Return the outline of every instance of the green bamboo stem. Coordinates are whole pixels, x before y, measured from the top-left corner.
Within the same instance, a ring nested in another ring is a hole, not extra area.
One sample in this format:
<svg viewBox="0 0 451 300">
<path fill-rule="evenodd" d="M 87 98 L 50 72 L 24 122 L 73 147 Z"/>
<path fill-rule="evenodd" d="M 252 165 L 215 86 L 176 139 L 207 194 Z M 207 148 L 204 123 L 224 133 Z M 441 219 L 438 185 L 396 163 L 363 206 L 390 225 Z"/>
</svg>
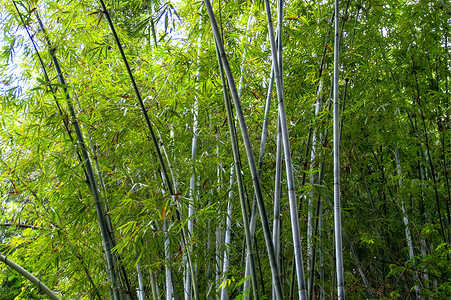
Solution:
<svg viewBox="0 0 451 300">
<path fill-rule="evenodd" d="M 265 7 L 268 23 L 269 37 L 271 46 L 272 58 L 278 67 L 274 68 L 275 74 L 279 116 L 282 133 L 282 137 L 286 170 L 291 223 L 296 270 L 298 282 L 298 293 L 300 299 L 306 299 L 306 291 L 302 253 L 300 236 L 299 221 L 297 206 L 298 208 L 296 196 L 292 162 L 290 145 L 284 100 L 283 98 L 282 61 L 281 57 L 277 56 L 282 52 L 281 45 L 282 36 L 279 36 L 279 42 L 277 46 L 275 42 L 270 5 L 269 0 L 265 0 Z M 282 5 L 279 5 L 280 24 L 282 22 L 281 15 Z"/>
<path fill-rule="evenodd" d="M 60 116 L 62 117 L 63 123 L 71 141 L 74 141 L 71 131 L 70 132 L 68 121 L 64 118 L 62 110 L 60 105 L 55 95 L 55 93 L 51 85 L 49 77 L 47 71 L 32 35 L 30 33 L 17 6 L 15 1 L 13 1 L 14 6 L 24 27 L 36 53 L 47 84 L 52 94 L 56 104 L 59 111 Z M 113 234 L 113 227 L 108 214 L 106 217 L 108 223 L 110 236 Z M 106 195 L 105 189 L 102 178 L 99 168 L 97 159 L 96 161 L 97 167 L 99 171 L 99 179 L 102 187 L 105 194 Z M 128 281 L 125 270 L 121 264 L 121 268 L 124 274 L 125 279 L 129 292 L 130 288 Z M 79 151 L 76 151 L 76 153 L 80 162 L 83 162 Z M 89 183 L 88 175 L 85 168 L 83 171 L 85 175 L 87 182 Z M 115 246 L 114 239 L 114 235 L 112 238 L 113 247 Z M 89 274 L 87 274 L 92 284 L 94 285 L 92 280 L 89 276 Z M 105 202 L 106 211 L 108 211 L 107 205 Z M 100 296 L 96 290 L 98 297 Z M 90 140 L 92 138 L 89 136 Z"/>
<path fill-rule="evenodd" d="M 245 119 L 233 76 L 225 52 L 224 47 L 211 4 L 209 0 L 204 0 L 210 19 L 213 33 L 219 52 L 220 56 L 227 78 L 236 110 L 237 117 L 238 119 L 247 155 L 249 165 L 253 181 L 255 192 L 257 196 L 257 200 L 259 207 L 262 224 L 269 258 L 273 281 L 276 288 L 276 295 L 279 300 L 283 299 L 279 273 L 270 231 L 269 223 L 258 176 L 257 168 L 255 162 L 251 144 Z"/>
<path fill-rule="evenodd" d="M 274 75 L 273 68 L 270 77 L 270 82 L 268 87 L 268 91 L 266 99 L 262 132 L 260 143 L 260 146 L 258 162 L 258 171 L 259 179 L 261 179 L 263 167 L 263 162 L 266 145 L 268 133 L 269 114 L 270 112 L 272 93 L 273 95 Z M 256 195 L 254 194 L 252 205 L 250 225 L 250 229 L 252 240 L 253 242 L 255 235 L 255 231 L 257 216 L 257 204 Z M 243 291 L 249 290 L 249 280 L 246 280 L 243 286 Z M 250 276 L 248 263 L 246 259 L 245 277 Z M 276 248 L 276 245 L 273 246 Z M 277 251 L 276 256 L 277 258 Z"/>
<path fill-rule="evenodd" d="M 117 275 L 115 270 L 115 266 L 113 258 L 111 241 L 109 238 L 107 225 L 104 218 L 104 213 L 103 206 L 101 202 L 97 184 L 90 158 L 88 154 L 82 133 L 76 117 L 75 111 L 73 107 L 71 98 L 66 87 L 63 88 L 63 89 L 71 117 L 71 121 L 74 127 L 76 134 L 80 151 L 85 163 L 85 167 L 95 204 L 99 224 L 108 268 L 109 279 L 110 279 L 115 300 L 120 300 L 120 293 L 117 281 Z M 44 26 L 36 10 L 35 15 L 41 29 L 44 34 L 54 65 L 60 84 L 66 86 L 65 78 L 64 77 L 58 61 L 49 39 L 47 38 Z"/>
<path fill-rule="evenodd" d="M 54 300 L 59 300 L 60 298 L 54 293 L 42 282 L 32 274 L 22 267 L 16 263 L 7 258 L 7 257 L 0 252 L 0 260 L 12 269 L 14 270 L 26 278 L 51 299 Z"/>
<path fill-rule="evenodd" d="M 114 227 L 109 213 L 108 198 L 105 183 L 104 185 L 103 177 L 98 160 L 98 155 L 97 148 L 94 144 L 89 130 L 85 130 L 87 134 L 88 140 L 93 154 L 93 158 L 97 172 L 99 183 L 103 194 L 104 200 L 104 216 L 108 230 L 108 235 L 110 239 L 113 249 L 116 245 L 116 239 L 114 233 Z M 122 275 L 121 279 L 122 279 L 126 289 L 129 294 L 133 295 L 131 287 L 126 270 L 121 262 L 121 256 L 117 253 L 113 254 L 113 258 L 118 265 Z M 83 111 L 76 92 L 73 92 L 73 97 L 77 104 L 80 112 Z M 73 85 L 71 89 L 74 89 Z"/>
<path fill-rule="evenodd" d="M 218 42 L 215 43 L 217 56 L 223 88 L 223 93 L 227 115 L 227 118 L 231 141 L 234 161 L 234 166 L 239 195 L 240 203 L 244 226 L 245 233 L 246 247 L 248 254 L 251 272 L 251 278 L 253 286 L 253 291 L 255 299 L 259 299 L 256 270 L 255 265 L 252 241 L 249 224 L 248 214 L 246 208 L 246 203 L 243 183 L 239 153 L 239 149 L 235 125 L 232 110 L 231 102 L 227 90 L 227 84 L 224 72 L 223 60 L 221 62 L 220 51 Z M 231 174 L 233 174 L 233 168 Z M 223 261 L 224 265 L 225 261 Z"/>
<path fill-rule="evenodd" d="M 227 208 L 226 227 L 224 245 L 225 250 L 224 253 L 222 273 L 223 276 L 222 281 L 224 283 L 227 279 L 227 274 L 229 270 L 230 261 L 229 258 L 229 249 L 231 241 L 232 227 L 232 216 L 233 208 L 232 201 L 233 191 L 232 187 L 234 181 L 232 176 L 230 182 L 231 189 L 229 193 L 229 198 Z M 228 285 L 223 283 L 221 294 L 221 300 L 228 300 Z"/>
<path fill-rule="evenodd" d="M 147 110 L 144 105 L 143 101 L 127 59 L 123 50 L 122 45 L 117 34 L 105 4 L 103 0 L 99 0 L 111 31 L 115 40 L 117 46 L 120 53 L 128 74 L 135 93 L 146 123 L 151 135 L 152 141 L 153 142 L 162 171 L 162 176 L 165 182 L 170 194 L 173 201 L 175 200 L 175 194 L 170 180 L 168 174 L 160 149 L 159 144 L 156 138 L 152 125 L 148 116 Z M 190 269 L 192 280 L 192 285 L 194 293 L 195 299 L 198 300 L 199 296 L 197 285 L 195 281 L 194 274 L 194 269 L 190 253 L 188 251 L 186 252 Z M 186 238 L 185 230 L 183 227 L 181 231 L 182 246 L 185 248 L 187 243 Z M 181 219 L 180 214 L 177 209 L 175 210 L 176 218 L 180 221 Z"/>
<path fill-rule="evenodd" d="M 334 164 L 334 234 L 335 244 L 336 266 L 337 280 L 338 300 L 345 300 L 345 295 L 343 259 L 342 236 L 341 206 L 340 195 L 340 169 L 339 146 L 340 141 L 339 116 L 339 51 L 340 45 L 339 22 L 339 0 L 335 0 L 335 30 L 334 53 L 333 91 L 333 136 L 334 138 L 333 142 Z"/>
<path fill-rule="evenodd" d="M 276 155 L 275 185 L 274 188 L 274 210 L 273 233 L 273 240 L 275 251 L 276 257 L 279 258 L 280 246 L 280 239 L 281 223 L 280 204 L 282 183 L 282 169 L 283 165 L 282 158 L 283 147 L 282 142 L 282 135 L 280 125 L 279 126 L 280 121 L 279 119 L 277 128 Z M 273 287 L 272 294 L 273 299 L 275 299 L 275 291 Z M 280 264 L 279 266 L 280 270 L 281 268 Z"/>
</svg>

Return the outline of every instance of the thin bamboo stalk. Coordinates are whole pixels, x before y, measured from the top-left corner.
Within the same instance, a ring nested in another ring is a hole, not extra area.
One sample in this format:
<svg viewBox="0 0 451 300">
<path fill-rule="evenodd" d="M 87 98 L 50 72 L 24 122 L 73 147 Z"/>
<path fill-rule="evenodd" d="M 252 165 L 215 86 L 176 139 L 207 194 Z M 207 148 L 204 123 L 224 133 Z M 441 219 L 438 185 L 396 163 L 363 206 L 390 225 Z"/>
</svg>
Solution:
<svg viewBox="0 0 451 300">
<path fill-rule="evenodd" d="M 93 170 L 90 158 L 87 151 L 82 132 L 78 123 L 71 99 L 67 89 L 65 80 L 57 58 L 49 39 L 47 38 L 44 26 L 36 10 L 35 15 L 41 29 L 45 37 L 54 66 L 60 83 L 64 86 L 63 90 L 71 117 L 71 121 L 74 127 L 76 134 L 79 148 L 85 162 L 84 166 L 88 177 L 91 190 L 94 200 L 99 224 L 106 258 L 109 277 L 112 287 L 114 298 L 116 300 L 120 300 L 120 294 L 115 267 L 114 258 L 113 258 L 111 241 L 108 235 L 108 230 L 104 215 L 103 205 L 100 199 L 100 197 L 96 179 Z"/>
<path fill-rule="evenodd" d="M 307 232 L 307 269 L 308 271 L 312 270 L 311 266 L 314 264 L 312 259 L 313 255 L 312 250 L 313 252 L 313 245 L 312 241 L 313 231 L 313 198 L 314 196 L 313 185 L 315 182 L 315 177 L 312 172 L 310 175 L 310 183 L 312 187 L 309 193 L 308 209 Z M 313 130 L 312 135 L 312 146 L 310 158 L 310 171 L 313 172 L 313 167 L 315 166 L 317 142 L 316 130 Z M 322 83 L 322 79 L 320 79 L 319 87 L 317 95 L 317 99 L 314 105 L 315 107 L 315 119 L 319 113 L 321 102 Z M 311 293 L 311 285 L 308 292 Z"/>
<path fill-rule="evenodd" d="M 195 201 L 196 187 L 196 177 L 194 165 L 196 158 L 197 145 L 198 133 L 198 98 L 196 94 L 194 98 L 193 113 L 193 132 L 191 152 L 191 158 L 192 172 L 190 180 L 190 188 L 189 192 L 190 200 L 188 204 L 188 220 L 187 224 L 188 234 L 190 238 L 192 237 L 194 228 L 194 223 L 193 218 L 195 211 L 194 205 Z M 189 271 L 189 265 L 186 266 L 185 287 L 185 300 L 191 300 L 191 274 Z M 197 50 L 198 64 L 201 51 L 201 38 L 199 38 L 198 43 L 198 52 Z M 200 13 L 199 22 L 199 29 L 203 28 L 202 27 L 202 16 Z M 199 79 L 199 68 L 198 68 L 196 77 L 196 81 L 200 80 Z M 188 249 L 192 254 L 192 246 Z M 201 5 L 200 10 L 203 9 Z M 196 84 L 196 91 L 198 87 Z"/>
<path fill-rule="evenodd" d="M 93 158 L 97 172 L 99 183 L 102 190 L 103 196 L 104 212 L 105 210 L 104 216 L 105 220 L 108 230 L 108 235 L 110 239 L 113 249 L 116 245 L 116 241 L 114 233 L 114 227 L 109 213 L 108 198 L 106 187 L 103 180 L 103 175 L 100 169 L 100 166 L 97 158 L 98 158 L 97 148 L 94 144 L 89 130 L 84 130 L 87 134 L 88 140 L 91 147 L 91 151 L 94 155 Z M 122 280 L 129 295 L 132 291 L 125 268 L 121 262 L 121 258 L 119 253 L 114 253 L 113 258 L 116 266 L 116 263 L 121 271 L 119 274 Z M 79 113 L 83 111 L 76 92 L 73 92 L 73 97 L 77 104 L 79 109 Z M 71 89 L 74 89 L 73 85 Z"/>
<path fill-rule="evenodd" d="M 278 299 L 282 300 L 283 298 L 280 281 L 280 275 L 278 269 L 271 236 L 268 219 L 259 180 L 251 144 L 246 123 L 237 91 L 234 79 L 225 52 L 224 47 L 216 21 L 214 13 L 209 0 L 204 0 L 209 16 L 211 23 L 213 33 L 219 52 L 218 50 L 225 71 L 236 110 L 237 118 L 238 118 L 245 147 L 254 187 L 257 198 L 262 223 L 263 227 L 269 260 L 272 273 L 273 283 L 276 287 L 276 294 Z"/>
<path fill-rule="evenodd" d="M 260 144 L 259 156 L 258 165 L 258 170 L 259 178 L 261 179 L 262 172 L 263 166 L 263 161 L 265 150 L 268 132 L 268 122 L 271 104 L 272 93 L 274 82 L 274 73 L 272 68 L 268 90 L 266 100 L 262 133 Z M 252 239 L 254 242 L 255 235 L 255 231 L 257 216 L 257 204 L 256 195 L 254 194 L 252 206 L 250 226 L 250 230 Z M 245 274 L 245 278 L 250 275 L 248 260 L 246 260 Z M 243 285 L 243 291 L 247 291 L 249 288 L 250 281 L 246 280 Z M 245 292 L 245 300 L 248 296 Z"/>
<path fill-rule="evenodd" d="M 276 146 L 276 168 L 275 172 L 274 203 L 274 210 L 273 233 L 273 240 L 276 257 L 279 257 L 280 247 L 280 242 L 281 220 L 280 207 L 282 174 L 282 164 L 283 166 L 282 157 L 283 148 L 282 141 L 282 135 L 280 126 L 278 121 L 278 126 Z M 272 292 L 273 299 L 275 299 L 275 290 L 273 287 Z"/>
<path fill-rule="evenodd" d="M 158 300 L 159 298 L 159 291 L 158 286 L 155 279 L 155 275 L 153 271 L 151 269 L 150 272 L 150 279 L 151 283 L 152 297 L 153 300 Z"/>
<path fill-rule="evenodd" d="M 343 259 L 342 238 L 341 206 L 340 195 L 340 169 L 339 146 L 340 141 L 339 116 L 339 51 L 340 45 L 339 22 L 339 0 L 335 0 L 335 30 L 334 53 L 333 91 L 333 133 L 334 139 L 333 143 L 334 163 L 334 233 L 335 245 L 336 263 L 337 281 L 338 299 L 344 300 L 345 296 Z"/>
<path fill-rule="evenodd" d="M 167 232 L 168 230 L 168 222 L 166 219 L 163 224 L 164 236 L 164 253 L 166 262 L 165 265 L 165 296 L 166 300 L 172 300 L 173 295 L 172 274 L 170 268 L 171 261 L 170 242 L 169 237 Z"/>
<path fill-rule="evenodd" d="M 143 277 L 142 276 L 140 263 L 138 262 L 136 266 L 138 278 L 138 285 L 139 283 L 138 292 L 138 300 L 146 300 L 145 290 L 143 281 Z"/>
<path fill-rule="evenodd" d="M 409 221 L 405 204 L 400 190 L 399 196 L 401 200 L 401 208 L 403 216 L 403 220 L 405 227 L 405 233 L 406 239 L 408 246 L 409 252 L 409 256 L 410 260 L 414 260 L 414 252 L 411 234 L 409 225 Z M 398 183 L 401 191 L 402 188 L 402 173 L 400 160 L 399 151 L 397 147 L 395 147 L 395 156 L 397 171 L 399 178 Z M 413 280 L 415 285 L 415 289 L 416 299 L 419 299 L 421 291 L 417 283 L 417 275 L 415 271 L 413 275 Z"/>
<path fill-rule="evenodd" d="M 255 266 L 251 234 L 250 233 L 248 215 L 246 209 L 246 203 L 240 162 L 238 140 L 237 142 L 235 123 L 232 114 L 231 102 L 226 88 L 227 84 L 224 72 L 223 63 L 220 58 L 219 44 L 215 42 L 218 62 L 220 68 L 220 72 L 223 88 L 223 93 L 226 109 L 229 129 L 231 140 L 234 162 L 234 166 L 238 188 L 241 209 L 245 232 L 246 247 L 248 254 L 251 272 L 251 276 L 253 287 L 253 291 L 255 299 L 259 299 L 256 270 Z M 230 174 L 233 174 L 233 168 Z"/>
<path fill-rule="evenodd" d="M 146 123 L 151 135 L 152 141 L 154 145 L 160 165 L 162 173 L 163 180 L 168 188 L 172 201 L 176 200 L 175 199 L 175 194 L 170 180 L 168 174 L 160 149 L 159 144 L 157 140 L 152 126 L 145 107 L 140 93 L 135 81 L 133 74 L 129 65 L 118 36 L 115 29 L 110 16 L 103 0 L 99 0 L 111 31 L 115 40 L 117 46 L 120 53 L 125 66 L 138 101 Z M 195 299 L 199 300 L 199 294 L 196 282 L 194 276 L 194 268 L 189 250 L 186 254 L 188 259 L 188 263 L 190 267 L 191 276 L 192 280 L 192 286 L 194 294 Z M 181 230 L 181 237 L 182 245 L 185 249 L 187 243 L 185 230 L 183 227 Z M 175 212 L 177 220 L 180 221 L 181 219 L 179 211 L 175 208 Z"/>
<path fill-rule="evenodd" d="M 355 252 L 353 243 L 347 235 L 343 232 L 344 237 L 348 244 L 349 244 L 351 256 L 354 258 L 356 267 L 357 267 L 359 273 L 366 289 L 369 298 L 373 300 L 374 296 L 371 290 L 370 285 L 362 268 L 356 252 Z"/>
<path fill-rule="evenodd" d="M 223 285 L 221 293 L 221 300 L 228 300 L 228 285 L 223 283 L 227 281 L 227 273 L 229 270 L 229 263 L 230 265 L 229 256 L 229 248 L 231 241 L 231 237 L 232 229 L 231 225 L 232 221 L 232 204 L 231 200 L 233 196 L 233 189 L 229 193 L 229 198 L 227 211 L 226 224 L 225 240 L 224 244 L 225 248 L 223 262 L 223 266 L 222 273 L 223 277 L 222 279 Z M 231 177 L 230 185 L 232 189 L 232 187 L 234 182 L 233 177 Z"/>
<path fill-rule="evenodd" d="M 266 15 L 268 21 L 269 37 L 271 46 L 272 58 L 278 67 L 274 68 L 277 94 L 278 100 L 278 106 L 280 123 L 282 134 L 282 138 L 284 149 L 284 156 L 285 160 L 287 181 L 291 223 L 296 270 L 298 282 L 298 289 L 299 299 L 307 299 L 306 291 L 302 253 L 300 235 L 298 211 L 297 210 L 297 203 L 291 154 L 290 144 L 283 95 L 282 66 L 282 59 L 277 56 L 279 52 L 281 55 L 282 36 L 278 36 L 279 40 L 278 47 L 276 47 L 269 0 L 265 0 Z M 280 19 L 282 14 L 282 5 L 279 5 L 279 13 Z"/>
</svg>

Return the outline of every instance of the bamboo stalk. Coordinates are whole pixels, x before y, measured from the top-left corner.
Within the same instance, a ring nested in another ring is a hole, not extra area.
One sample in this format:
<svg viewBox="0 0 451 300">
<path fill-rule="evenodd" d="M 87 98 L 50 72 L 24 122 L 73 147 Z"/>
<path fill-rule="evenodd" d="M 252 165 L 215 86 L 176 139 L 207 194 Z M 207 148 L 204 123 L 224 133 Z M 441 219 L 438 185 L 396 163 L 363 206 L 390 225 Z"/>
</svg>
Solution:
<svg viewBox="0 0 451 300">
<path fill-rule="evenodd" d="M 236 178 L 238 186 L 239 197 L 245 232 L 246 247 L 248 254 L 251 272 L 251 277 L 253 286 L 253 290 L 255 299 L 259 299 L 256 270 L 255 266 L 252 242 L 251 234 L 250 233 L 248 215 L 246 209 L 244 190 L 241 168 L 238 143 L 236 135 L 236 130 L 232 113 L 231 102 L 226 88 L 227 84 L 224 72 L 223 63 L 220 58 L 219 44 L 215 42 L 218 62 L 220 68 L 220 72 L 223 88 L 223 94 L 226 108 L 228 124 L 230 133 Z"/>
<path fill-rule="evenodd" d="M 280 275 L 278 269 L 272 241 L 271 237 L 271 233 L 267 216 L 266 209 L 261 189 L 256 166 L 246 123 L 237 91 L 234 79 L 225 52 L 224 47 L 216 21 L 214 13 L 209 0 L 204 0 L 210 18 L 213 34 L 219 51 L 219 53 L 227 78 L 236 110 L 237 118 L 238 118 L 245 147 L 254 187 L 259 207 L 265 238 L 273 279 L 273 283 L 276 287 L 276 294 L 278 299 L 282 300 L 283 298 L 280 281 Z"/>
<path fill-rule="evenodd" d="M 194 225 L 193 218 L 195 210 L 194 205 L 195 201 L 195 197 L 196 191 L 195 192 L 196 185 L 195 170 L 194 165 L 196 158 L 197 145 L 198 133 L 198 100 L 197 95 L 194 96 L 193 117 L 193 132 L 191 152 L 191 158 L 192 172 L 190 180 L 190 187 L 189 192 L 190 200 L 188 206 L 188 221 L 187 223 L 188 233 L 191 238 L 193 234 Z M 191 300 L 191 274 L 189 271 L 189 266 L 186 267 L 185 286 L 185 300 Z M 201 51 L 201 40 L 199 37 L 198 44 L 198 51 L 197 49 L 198 63 Z M 202 16 L 200 13 L 199 22 L 199 29 L 203 28 L 202 27 Z M 196 77 L 196 81 L 200 80 L 199 79 L 199 68 L 198 68 Z M 192 252 L 192 247 L 189 247 L 188 251 Z M 196 84 L 196 90 L 199 88 Z M 201 4 L 200 11 L 202 8 Z"/>
<path fill-rule="evenodd" d="M 409 225 L 409 221 L 406 208 L 405 203 L 402 196 L 400 191 L 399 196 L 401 200 L 401 208 L 403 217 L 403 221 L 405 226 L 405 233 L 406 239 L 408 246 L 409 252 L 409 256 L 410 260 L 414 261 L 414 252 L 411 234 Z M 399 177 L 398 181 L 400 190 L 403 189 L 402 188 L 402 173 L 400 160 L 399 151 L 397 147 L 395 147 L 395 156 L 397 173 Z M 416 285 L 417 279 L 417 275 L 414 271 L 413 277 L 413 281 L 415 285 L 415 289 L 416 299 L 419 299 L 421 291 L 417 283 Z M 415 267 L 415 261 L 414 264 Z"/>
<path fill-rule="evenodd" d="M 136 266 L 138 278 L 138 282 L 139 286 L 137 293 L 138 291 L 138 300 L 146 300 L 145 290 L 142 276 L 140 263 L 138 262 Z"/>
<path fill-rule="evenodd" d="M 22 267 L 16 263 L 7 258 L 7 257 L 0 252 L 0 261 L 1 261 L 14 270 L 26 278 L 51 299 L 54 300 L 59 300 L 60 298 L 54 293 L 42 282 L 32 274 Z"/>
<path fill-rule="evenodd" d="M 296 196 L 292 162 L 290 144 L 283 95 L 282 66 L 282 59 L 276 54 L 281 53 L 281 43 L 282 37 L 279 35 L 279 40 L 278 47 L 276 48 L 269 0 L 265 0 L 266 15 L 268 21 L 269 37 L 271 46 L 272 58 L 278 67 L 274 68 L 275 74 L 277 95 L 278 99 L 278 106 L 284 153 L 288 190 L 288 195 L 289 199 L 291 224 L 293 239 L 293 243 L 295 258 L 296 271 L 298 282 L 298 289 L 299 299 L 306 299 L 306 291 L 303 262 L 300 237 L 299 220 L 297 208 L 298 206 Z M 279 7 L 279 16 L 281 16 L 282 4 Z"/>
<path fill-rule="evenodd" d="M 94 145 L 91 135 L 89 130 L 85 129 L 91 149 L 91 151 L 94 155 L 93 158 L 97 172 L 99 182 L 104 199 L 103 203 L 104 205 L 104 216 L 108 230 L 108 235 L 110 239 L 112 247 L 113 249 L 116 245 L 116 239 L 114 233 L 114 229 L 110 214 L 109 213 L 108 198 L 105 183 L 104 185 L 103 177 L 98 160 L 97 146 Z M 128 278 L 128 276 L 124 267 L 121 262 L 121 257 L 117 252 L 113 257 L 115 264 L 117 263 L 121 272 L 118 274 L 123 276 L 119 276 L 123 281 L 125 287 L 129 294 L 133 293 Z M 79 109 L 79 113 L 83 111 L 76 92 L 73 92 L 73 97 L 77 104 Z M 74 89 L 73 85 L 71 89 Z"/>
<path fill-rule="evenodd" d="M 337 280 L 338 300 L 345 300 L 344 274 L 343 261 L 342 236 L 341 207 L 340 194 L 340 169 L 339 146 L 340 141 L 339 116 L 339 50 L 340 46 L 339 23 L 339 0 L 335 0 L 335 30 L 334 53 L 333 91 L 333 133 L 334 139 L 333 143 L 334 163 L 334 232 L 335 246 L 336 264 Z"/>
<path fill-rule="evenodd" d="M 160 149 L 159 144 L 157 140 L 152 126 L 138 88 L 135 81 L 133 74 L 129 65 L 118 36 L 115 29 L 110 16 L 103 0 L 99 0 L 111 31 L 114 37 L 115 41 L 124 63 L 132 85 L 136 95 L 137 99 L 145 120 L 147 126 L 151 135 L 152 141 L 153 142 L 162 171 L 162 176 L 164 182 L 168 188 L 172 201 L 176 200 L 175 199 L 175 194 L 171 183 L 168 174 Z M 195 299 L 199 300 L 199 295 L 197 285 L 195 281 L 194 274 L 194 269 L 190 253 L 186 252 L 190 269 L 192 281 L 192 286 L 194 294 Z M 181 230 L 181 237 L 182 245 L 185 249 L 187 243 L 185 230 L 183 227 Z M 175 208 L 175 212 L 177 220 L 180 221 L 181 219 L 179 211 Z"/>
<path fill-rule="evenodd" d="M 230 265 L 229 256 L 229 248 L 231 240 L 231 236 L 232 230 L 231 226 L 232 218 L 232 203 L 231 201 L 233 194 L 232 186 L 234 181 L 232 176 L 230 182 L 231 189 L 229 193 L 229 198 L 227 211 L 226 224 L 226 228 L 224 245 L 225 251 L 224 250 L 223 266 L 222 273 L 223 277 L 222 279 L 223 285 L 221 293 L 221 300 L 228 300 L 227 290 L 228 292 L 228 285 L 224 284 L 227 279 L 227 273 L 229 270 L 229 263 Z"/>
<path fill-rule="evenodd" d="M 259 157 L 258 164 L 258 175 L 261 180 L 263 165 L 263 161 L 265 150 L 268 132 L 268 122 L 271 104 L 271 101 L 274 82 L 274 78 L 273 65 L 270 77 L 270 82 L 268 87 L 268 91 L 266 100 L 263 125 L 261 138 L 260 143 Z M 250 226 L 250 230 L 252 239 L 253 241 L 255 237 L 255 231 L 257 216 L 257 204 L 256 195 L 254 194 L 252 206 Z M 250 280 L 246 280 L 243 285 L 243 292 L 249 289 Z M 250 275 L 249 271 L 248 260 L 246 260 L 245 277 L 247 277 Z M 245 300 L 247 297 L 245 294 Z"/>
<path fill-rule="evenodd" d="M 277 139 L 276 144 L 276 162 L 274 194 L 274 210 L 273 233 L 273 240 L 275 251 L 276 257 L 279 257 L 280 247 L 280 240 L 281 222 L 280 205 L 281 193 L 282 171 L 282 164 L 283 166 L 282 157 L 283 153 L 282 144 L 282 135 L 280 126 L 278 121 Z M 273 287 L 272 294 L 275 300 L 275 290 Z"/>
<path fill-rule="evenodd" d="M 164 236 L 164 253 L 166 262 L 165 265 L 165 295 L 166 300 L 172 300 L 173 294 L 172 278 L 172 274 L 170 269 L 169 266 L 171 263 L 170 242 L 169 237 L 167 232 L 168 230 L 168 222 L 166 219 L 163 224 Z"/>
<path fill-rule="evenodd" d="M 101 233 L 108 269 L 109 278 L 111 282 L 114 298 L 118 300 L 120 299 L 120 294 L 112 251 L 111 241 L 109 238 L 107 225 L 105 221 L 104 214 L 103 205 L 101 201 L 95 176 L 93 170 L 90 158 L 88 154 L 82 133 L 76 117 L 75 111 L 73 107 L 71 98 L 66 87 L 64 87 L 63 90 L 70 113 L 71 117 L 71 121 L 74 127 L 76 134 L 80 151 L 85 162 L 85 167 L 88 177 L 91 190 L 95 203 L 96 210 Z M 35 15 L 46 40 L 53 63 L 59 80 L 62 85 L 66 86 L 65 78 L 64 77 L 57 58 L 48 38 L 47 38 L 44 26 L 36 10 Z"/>
</svg>

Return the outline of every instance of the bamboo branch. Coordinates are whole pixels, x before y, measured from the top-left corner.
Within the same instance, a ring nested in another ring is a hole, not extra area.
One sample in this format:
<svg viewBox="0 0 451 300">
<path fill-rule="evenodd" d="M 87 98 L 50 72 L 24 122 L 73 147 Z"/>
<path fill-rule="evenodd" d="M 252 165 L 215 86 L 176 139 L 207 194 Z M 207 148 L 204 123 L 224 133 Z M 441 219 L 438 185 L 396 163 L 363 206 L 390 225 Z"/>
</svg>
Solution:
<svg viewBox="0 0 451 300">
<path fill-rule="evenodd" d="M 55 294 L 42 282 L 32 274 L 22 267 L 16 263 L 7 258 L 7 257 L 0 252 L 0 261 L 1 261 L 14 270 L 18 272 L 18 273 L 26 278 L 37 287 L 51 299 L 54 300 L 59 300 L 60 298 Z"/>
</svg>

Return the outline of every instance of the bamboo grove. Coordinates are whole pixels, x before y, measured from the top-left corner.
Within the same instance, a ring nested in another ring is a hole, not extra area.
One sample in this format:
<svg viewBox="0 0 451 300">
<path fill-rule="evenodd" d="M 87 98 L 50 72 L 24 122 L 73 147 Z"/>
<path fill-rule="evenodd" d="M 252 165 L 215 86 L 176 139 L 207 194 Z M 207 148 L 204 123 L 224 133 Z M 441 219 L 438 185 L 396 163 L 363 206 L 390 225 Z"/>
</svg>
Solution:
<svg viewBox="0 0 451 300">
<path fill-rule="evenodd" d="M 1 173 L 0 262 L 0 299 L 278 299 L 444 299 L 451 296 L 450 230 L 451 212 L 451 153 L 449 75 L 449 42 L 451 5 L 443 1 L 406 0 L 278 1 L 261 0 L 219 1 L 45 1 L 1 0 L 1 85 L 0 167 Z"/>
</svg>

